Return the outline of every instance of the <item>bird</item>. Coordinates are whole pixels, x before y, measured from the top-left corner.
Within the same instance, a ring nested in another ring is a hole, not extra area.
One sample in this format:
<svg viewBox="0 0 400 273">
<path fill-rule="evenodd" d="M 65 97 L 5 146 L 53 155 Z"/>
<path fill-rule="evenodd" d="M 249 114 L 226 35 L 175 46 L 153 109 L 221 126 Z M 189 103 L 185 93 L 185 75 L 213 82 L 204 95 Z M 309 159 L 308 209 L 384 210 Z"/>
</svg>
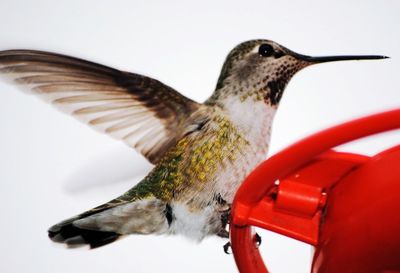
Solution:
<svg viewBox="0 0 400 273">
<path fill-rule="evenodd" d="M 374 59 L 383 59 L 388 57 L 377 55 L 353 55 L 314 57 L 297 53 L 271 40 L 257 39 L 241 43 L 231 50 L 224 63 L 214 91 L 210 97 L 202 103 L 196 102 L 156 79 L 120 70 L 85 60 L 60 54 L 34 50 L 0 50 L 0 78 L 8 79 L 92 127 L 122 141 L 142 154 L 154 167 L 142 180 L 126 192 L 112 200 L 54 225 L 48 229 L 48 236 L 53 241 L 70 247 L 87 246 L 94 248 L 106 245 L 130 234 L 178 234 L 199 242 L 205 237 L 215 235 L 229 239 L 229 230 L 230 208 L 236 191 L 247 175 L 267 157 L 273 120 L 288 82 L 299 71 L 308 66 L 335 61 Z"/>
</svg>

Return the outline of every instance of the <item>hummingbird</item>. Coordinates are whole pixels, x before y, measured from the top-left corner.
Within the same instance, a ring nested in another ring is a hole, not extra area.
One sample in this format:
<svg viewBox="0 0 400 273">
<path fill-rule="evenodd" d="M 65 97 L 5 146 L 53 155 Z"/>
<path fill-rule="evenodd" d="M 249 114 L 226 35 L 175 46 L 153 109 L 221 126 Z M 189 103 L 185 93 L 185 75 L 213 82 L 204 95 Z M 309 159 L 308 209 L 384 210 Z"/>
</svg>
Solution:
<svg viewBox="0 0 400 273">
<path fill-rule="evenodd" d="M 51 240 L 71 247 L 88 245 L 92 248 L 103 246 L 129 234 L 179 234 L 199 242 L 209 234 L 229 238 L 228 228 L 230 207 L 237 189 L 248 174 L 267 157 L 272 123 L 286 86 L 291 78 L 300 70 L 311 65 L 334 61 L 373 59 L 383 59 L 387 56 L 366 55 L 313 57 L 296 53 L 271 40 L 259 39 L 244 42 L 235 47 L 228 55 L 224 63 L 213 94 L 203 103 L 196 102 L 157 80 L 146 76 L 123 71 L 85 60 L 59 54 L 33 50 L 12 50 L 0 51 L 0 75 L 11 79 L 17 84 L 27 87 L 31 92 L 96 129 L 124 142 L 135 149 L 154 165 L 154 169 L 137 184 L 117 198 L 49 227 L 48 234 Z"/>
</svg>

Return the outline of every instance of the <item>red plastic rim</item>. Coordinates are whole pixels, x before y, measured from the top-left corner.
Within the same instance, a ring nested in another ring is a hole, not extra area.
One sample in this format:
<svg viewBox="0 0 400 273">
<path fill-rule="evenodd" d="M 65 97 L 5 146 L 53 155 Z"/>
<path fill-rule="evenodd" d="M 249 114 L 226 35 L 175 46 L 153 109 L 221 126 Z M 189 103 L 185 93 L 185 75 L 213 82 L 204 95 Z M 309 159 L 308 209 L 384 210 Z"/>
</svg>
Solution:
<svg viewBox="0 0 400 273">
<path fill-rule="evenodd" d="M 282 179 L 288 176 L 298 169 L 307 164 L 317 156 L 336 146 L 364 137 L 383 132 L 400 128 L 400 109 L 396 109 L 361 118 L 332 127 L 310 136 L 288 147 L 262 163 L 246 178 L 236 194 L 232 207 L 232 211 L 230 231 L 232 249 L 236 263 L 240 272 L 253 273 L 267 273 L 268 271 L 264 264 L 261 256 L 254 242 L 254 237 L 252 232 L 252 228 L 249 224 L 248 217 L 251 211 L 269 192 L 273 188 L 275 181 Z"/>
</svg>

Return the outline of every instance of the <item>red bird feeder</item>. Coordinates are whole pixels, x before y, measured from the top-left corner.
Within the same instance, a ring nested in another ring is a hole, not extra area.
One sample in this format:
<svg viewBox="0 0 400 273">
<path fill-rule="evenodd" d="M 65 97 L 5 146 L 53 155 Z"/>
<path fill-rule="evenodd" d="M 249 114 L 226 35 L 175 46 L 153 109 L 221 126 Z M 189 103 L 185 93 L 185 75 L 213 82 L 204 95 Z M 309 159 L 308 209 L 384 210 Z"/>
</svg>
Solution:
<svg viewBox="0 0 400 273">
<path fill-rule="evenodd" d="M 333 151 L 333 147 L 373 134 L 400 128 L 400 109 L 398 109 L 351 121 L 315 134 L 289 147 L 273 156 L 258 166 L 247 178 L 237 192 L 232 208 L 232 216 L 230 228 L 232 250 L 240 273 L 268 273 L 256 245 L 252 226 L 267 229 L 313 245 L 315 249 L 311 273 L 391 273 L 400 272 L 400 145 L 391 148 L 372 157 Z"/>
</svg>

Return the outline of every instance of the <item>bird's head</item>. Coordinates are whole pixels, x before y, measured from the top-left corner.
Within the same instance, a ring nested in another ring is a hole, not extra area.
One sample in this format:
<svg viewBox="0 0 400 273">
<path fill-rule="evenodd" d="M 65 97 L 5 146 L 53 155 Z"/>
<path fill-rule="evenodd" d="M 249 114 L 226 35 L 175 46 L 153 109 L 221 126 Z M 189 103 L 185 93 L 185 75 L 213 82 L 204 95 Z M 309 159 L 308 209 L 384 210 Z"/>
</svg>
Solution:
<svg viewBox="0 0 400 273">
<path fill-rule="evenodd" d="M 239 95 L 240 98 L 247 98 L 252 97 L 257 100 L 263 100 L 267 103 L 273 106 L 278 104 L 280 100 L 286 85 L 296 72 L 305 67 L 315 64 L 334 61 L 373 59 L 382 59 L 388 57 L 373 55 L 328 56 L 320 57 L 313 57 L 296 53 L 275 42 L 268 40 L 252 40 L 240 44 L 233 49 L 228 55 L 224 64 L 217 84 L 216 91 L 209 101 L 222 99 L 224 96 Z"/>
</svg>

